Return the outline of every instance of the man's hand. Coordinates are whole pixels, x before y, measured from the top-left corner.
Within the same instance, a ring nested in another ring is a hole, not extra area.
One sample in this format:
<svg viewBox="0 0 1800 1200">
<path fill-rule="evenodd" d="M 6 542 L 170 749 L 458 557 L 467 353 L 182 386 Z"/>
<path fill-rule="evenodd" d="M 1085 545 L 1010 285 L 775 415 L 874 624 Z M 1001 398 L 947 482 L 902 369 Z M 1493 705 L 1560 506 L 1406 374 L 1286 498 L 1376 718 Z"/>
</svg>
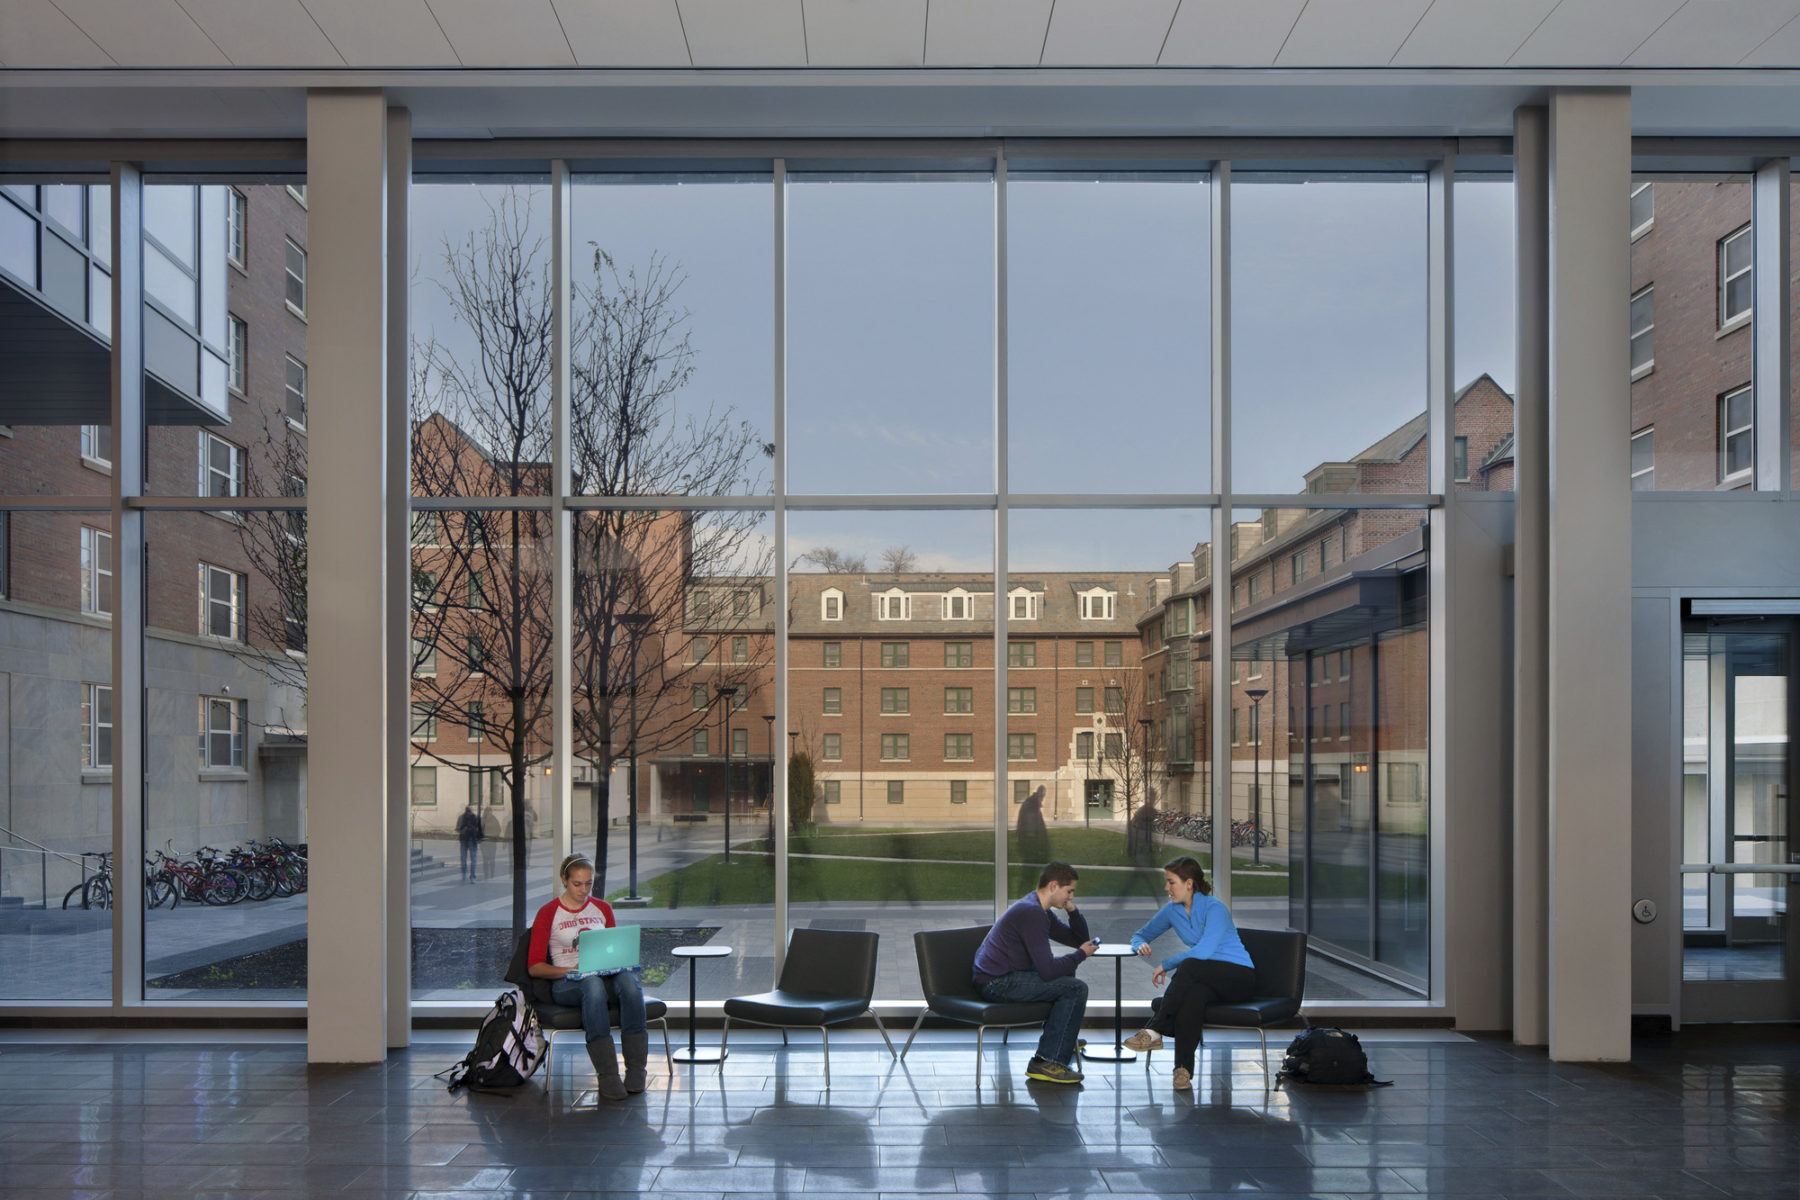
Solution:
<svg viewBox="0 0 1800 1200">
<path fill-rule="evenodd" d="M 1092 957 L 1097 951 L 1099 943 L 1095 940 L 1090 940 L 1083 943 L 1080 948 L 1083 952 L 1085 956 Z"/>
</svg>

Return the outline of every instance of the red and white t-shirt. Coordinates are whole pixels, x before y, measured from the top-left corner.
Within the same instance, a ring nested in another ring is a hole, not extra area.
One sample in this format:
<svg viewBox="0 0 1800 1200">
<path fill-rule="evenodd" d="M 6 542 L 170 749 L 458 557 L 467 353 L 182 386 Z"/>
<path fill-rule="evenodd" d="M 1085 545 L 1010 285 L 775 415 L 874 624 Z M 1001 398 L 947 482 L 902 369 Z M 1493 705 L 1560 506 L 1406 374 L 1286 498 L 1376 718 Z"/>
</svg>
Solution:
<svg viewBox="0 0 1800 1200">
<path fill-rule="evenodd" d="M 578 966 L 577 937 L 583 929 L 616 926 L 613 911 L 604 901 L 590 897 L 585 907 L 579 910 L 572 910 L 566 907 L 559 896 L 541 908 L 534 919 L 530 947 L 530 963 L 546 962 L 553 966 L 574 969 Z"/>
</svg>

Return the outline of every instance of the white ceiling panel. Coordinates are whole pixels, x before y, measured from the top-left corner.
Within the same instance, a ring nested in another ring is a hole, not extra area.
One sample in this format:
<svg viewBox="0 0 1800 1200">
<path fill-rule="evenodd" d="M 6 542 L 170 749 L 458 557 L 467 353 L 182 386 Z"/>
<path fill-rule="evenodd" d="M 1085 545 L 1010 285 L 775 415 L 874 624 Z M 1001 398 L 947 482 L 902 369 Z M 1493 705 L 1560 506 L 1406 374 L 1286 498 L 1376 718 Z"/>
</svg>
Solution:
<svg viewBox="0 0 1800 1200">
<path fill-rule="evenodd" d="M 1739 65 L 1745 66 L 1766 66 L 1789 67 L 1800 66 L 1800 18 L 1778 30 L 1746 56 Z"/>
<path fill-rule="evenodd" d="M 1041 58 L 1053 0 L 928 0 L 926 39 L 926 64 L 930 66 L 1036 66 Z"/>
<path fill-rule="evenodd" d="M 301 0 L 347 64 L 354 67 L 382 67 L 453 66 L 458 62 L 455 52 L 424 0 L 381 0 L 376 4 L 366 0 Z"/>
<path fill-rule="evenodd" d="M 697 67 L 766 66 L 797 66 L 807 64 L 806 43 L 801 0 L 677 0 L 693 64 Z"/>
<path fill-rule="evenodd" d="M 1152 65 L 1158 61 L 1179 0 L 1058 0 L 1053 9 L 1042 58 L 1043 65 Z"/>
<path fill-rule="evenodd" d="M 0 66 L 54 68 L 115 66 L 113 60 L 50 0 L 7 0 L 0 8 Z"/>
<path fill-rule="evenodd" d="M 104 51 L 123 67 L 230 66 L 226 57 L 174 0 L 142 0 L 138 3 L 120 4 L 113 0 L 60 0 L 59 7 Z"/>
<path fill-rule="evenodd" d="M 1687 0 L 1686 4 L 1629 56 L 1626 63 L 1635 66 L 1734 66 L 1800 14 L 1800 0 Z"/>
<path fill-rule="evenodd" d="M 583 66 L 628 67 L 683 67 L 691 65 L 675 0 L 552 0 L 577 61 Z"/>
<path fill-rule="evenodd" d="M 462 65 L 472 67 L 560 67 L 577 65 L 550 0 L 507 0 L 502 4 L 492 0 L 428 0 L 429 6 Z"/>
<path fill-rule="evenodd" d="M 346 64 L 299 0 L 183 0 L 183 7 L 235 66 L 340 66 Z"/>
<path fill-rule="evenodd" d="M 1309 0 L 1277 58 L 1277 65 L 1337 65 L 1356 66 L 1385 65 L 1410 34 L 1429 5 L 1431 0 Z"/>
<path fill-rule="evenodd" d="M 1159 65 L 1168 66 L 1268 66 L 1274 62 L 1304 8 L 1306 0 L 1269 0 L 1249 6 L 1238 0 L 1183 0 L 1169 33 Z"/>
<path fill-rule="evenodd" d="M 1503 4 L 1490 0 L 1435 0 L 1391 61 L 1397 66 L 1502 66 L 1556 6 L 1559 0 L 1508 0 Z"/>
<path fill-rule="evenodd" d="M 866 66 L 899 67 L 923 65 L 926 18 L 926 0 L 807 0 L 803 8 L 808 62 L 815 66 Z"/>
<path fill-rule="evenodd" d="M 1660 26 L 1682 5 L 1682 0 L 1563 0 L 1508 61 L 1515 66 L 1617 66 Z"/>
</svg>

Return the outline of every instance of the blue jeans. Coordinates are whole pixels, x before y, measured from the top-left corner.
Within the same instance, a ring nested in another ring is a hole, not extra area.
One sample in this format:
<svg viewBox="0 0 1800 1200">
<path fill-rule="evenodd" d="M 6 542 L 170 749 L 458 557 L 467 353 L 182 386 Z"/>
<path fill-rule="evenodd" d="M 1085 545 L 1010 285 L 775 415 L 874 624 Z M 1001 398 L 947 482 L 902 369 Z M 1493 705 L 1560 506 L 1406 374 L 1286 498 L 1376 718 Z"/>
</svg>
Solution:
<svg viewBox="0 0 1800 1200">
<path fill-rule="evenodd" d="M 1038 1045 L 1037 1056 L 1058 1064 L 1068 1065 L 1075 1053 L 1088 995 L 1088 984 L 1072 975 L 1044 981 L 1034 970 L 1020 970 L 979 986 L 980 995 L 991 1003 L 1050 1003 L 1052 1007 Z"/>
<path fill-rule="evenodd" d="M 478 840 L 465 838 L 460 840 L 461 862 L 461 875 L 463 879 L 473 881 L 476 877 L 476 860 Z"/>
<path fill-rule="evenodd" d="M 634 972 L 628 970 L 605 976 L 595 975 L 576 980 L 558 979 L 551 983 L 551 998 L 556 1004 L 581 1008 L 583 1028 L 586 1040 L 593 1041 L 609 1037 L 611 1024 L 608 1008 L 609 993 L 617 1001 L 620 1012 L 620 1032 L 626 1035 L 646 1033 L 645 1007 L 639 979 Z"/>
</svg>

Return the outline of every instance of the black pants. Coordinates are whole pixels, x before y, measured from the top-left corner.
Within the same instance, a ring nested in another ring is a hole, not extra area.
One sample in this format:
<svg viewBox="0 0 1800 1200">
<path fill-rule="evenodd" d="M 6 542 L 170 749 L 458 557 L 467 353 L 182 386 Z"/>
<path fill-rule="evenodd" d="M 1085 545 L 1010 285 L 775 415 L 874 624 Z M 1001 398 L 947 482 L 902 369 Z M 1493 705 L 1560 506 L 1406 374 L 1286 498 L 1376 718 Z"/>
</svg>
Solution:
<svg viewBox="0 0 1800 1200">
<path fill-rule="evenodd" d="M 1170 980 L 1152 1021 L 1152 1029 L 1175 1038 L 1175 1066 L 1194 1070 L 1196 1049 L 1203 1041 L 1205 1007 L 1214 1003 L 1234 1003 L 1249 999 L 1253 993 L 1254 973 L 1252 968 L 1224 961 L 1188 959 L 1180 963 Z"/>
</svg>

